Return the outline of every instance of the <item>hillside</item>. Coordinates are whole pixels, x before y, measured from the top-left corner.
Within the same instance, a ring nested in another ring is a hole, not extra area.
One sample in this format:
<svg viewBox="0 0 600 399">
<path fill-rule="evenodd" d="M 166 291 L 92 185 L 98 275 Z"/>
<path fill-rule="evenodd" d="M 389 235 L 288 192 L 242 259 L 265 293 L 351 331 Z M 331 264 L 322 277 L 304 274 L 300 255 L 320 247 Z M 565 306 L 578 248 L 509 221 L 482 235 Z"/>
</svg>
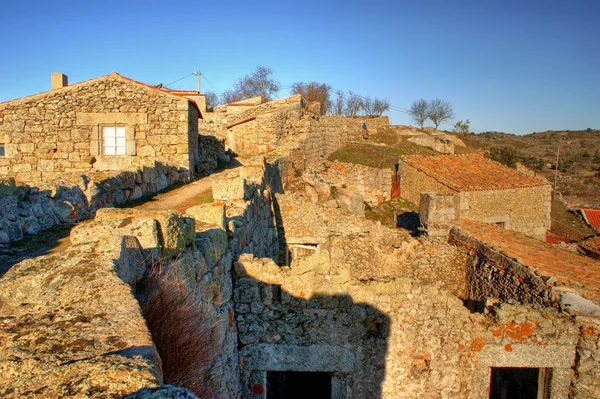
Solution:
<svg viewBox="0 0 600 399">
<path fill-rule="evenodd" d="M 539 172 L 550 181 L 554 182 L 557 150 L 560 145 L 557 182 L 557 192 L 561 193 L 571 209 L 586 207 L 600 208 L 600 130 L 589 130 L 582 131 L 548 131 L 520 136 L 511 134 L 493 132 L 480 134 L 460 134 L 456 135 L 469 147 L 488 150 L 494 147 L 509 147 L 514 148 L 518 159 L 531 167 L 537 167 Z"/>
</svg>

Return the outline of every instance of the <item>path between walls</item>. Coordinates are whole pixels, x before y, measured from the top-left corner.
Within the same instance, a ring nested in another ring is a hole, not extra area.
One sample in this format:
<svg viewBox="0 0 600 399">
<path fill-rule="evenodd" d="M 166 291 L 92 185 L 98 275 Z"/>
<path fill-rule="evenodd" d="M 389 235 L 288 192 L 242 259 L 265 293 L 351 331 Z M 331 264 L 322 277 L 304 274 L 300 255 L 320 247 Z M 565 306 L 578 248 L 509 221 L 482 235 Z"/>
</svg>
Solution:
<svg viewBox="0 0 600 399">
<path fill-rule="evenodd" d="M 74 225 L 58 225 L 35 236 L 31 236 L 19 241 L 8 244 L 0 244 L 0 278 L 14 265 L 23 260 L 64 251 L 71 245 L 69 234 Z M 212 202 L 212 181 L 223 178 L 235 168 L 242 166 L 243 162 L 236 158 L 229 168 L 219 171 L 193 182 L 146 199 L 141 203 L 127 207 L 142 210 L 174 210 L 184 213 L 189 208 L 203 202 Z"/>
<path fill-rule="evenodd" d="M 128 207 L 134 209 L 160 211 L 169 210 L 175 210 L 184 213 L 189 208 L 193 206 L 208 202 L 212 202 L 212 185 L 213 181 L 224 178 L 227 174 L 231 172 L 232 168 L 228 168 L 214 173 L 201 179 L 185 185 L 157 195 L 150 199 L 139 205 Z M 241 162 L 237 167 L 242 166 Z"/>
</svg>

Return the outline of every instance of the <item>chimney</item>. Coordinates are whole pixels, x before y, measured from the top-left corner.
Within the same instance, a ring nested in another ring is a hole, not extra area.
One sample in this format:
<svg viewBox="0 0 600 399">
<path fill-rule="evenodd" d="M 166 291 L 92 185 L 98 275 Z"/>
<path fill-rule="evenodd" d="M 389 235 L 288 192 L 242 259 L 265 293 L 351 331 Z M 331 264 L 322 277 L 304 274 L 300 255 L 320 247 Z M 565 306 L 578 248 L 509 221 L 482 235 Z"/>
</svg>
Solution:
<svg viewBox="0 0 600 399">
<path fill-rule="evenodd" d="M 68 86 L 68 77 L 65 75 L 61 73 L 55 73 L 57 72 L 51 74 L 51 82 L 52 90 L 53 90 Z"/>
</svg>

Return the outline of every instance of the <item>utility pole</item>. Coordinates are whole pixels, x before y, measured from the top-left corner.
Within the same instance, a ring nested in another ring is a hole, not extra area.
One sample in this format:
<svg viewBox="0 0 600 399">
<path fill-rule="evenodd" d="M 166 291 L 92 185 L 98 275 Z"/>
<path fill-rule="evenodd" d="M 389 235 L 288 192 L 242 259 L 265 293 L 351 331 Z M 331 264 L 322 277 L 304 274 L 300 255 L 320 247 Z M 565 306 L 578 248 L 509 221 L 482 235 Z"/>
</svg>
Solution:
<svg viewBox="0 0 600 399">
<path fill-rule="evenodd" d="M 201 74 L 200 70 L 196 70 L 198 71 L 194 73 L 197 77 L 198 94 L 199 93 L 201 93 Z"/>
<path fill-rule="evenodd" d="M 557 154 L 555 167 L 555 171 L 554 186 L 553 198 L 555 198 L 556 194 L 557 185 L 557 181 L 558 167 L 559 160 L 560 144 L 557 149 Z"/>
</svg>

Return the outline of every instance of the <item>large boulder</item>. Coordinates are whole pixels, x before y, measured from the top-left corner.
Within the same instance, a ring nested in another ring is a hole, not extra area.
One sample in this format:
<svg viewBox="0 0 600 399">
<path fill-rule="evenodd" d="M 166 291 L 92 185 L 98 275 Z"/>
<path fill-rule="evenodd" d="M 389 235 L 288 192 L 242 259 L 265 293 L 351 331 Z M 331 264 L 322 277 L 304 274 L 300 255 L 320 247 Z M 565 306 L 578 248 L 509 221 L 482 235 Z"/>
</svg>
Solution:
<svg viewBox="0 0 600 399">
<path fill-rule="evenodd" d="M 161 248 L 162 250 L 161 256 L 165 259 L 171 259 L 177 256 L 187 247 L 193 244 L 195 237 L 195 228 L 194 219 L 190 217 L 181 215 L 178 211 L 153 211 L 134 209 L 105 208 L 98 210 L 96 216 L 96 221 L 130 221 L 134 219 L 155 219 L 159 226 Z"/>
</svg>

